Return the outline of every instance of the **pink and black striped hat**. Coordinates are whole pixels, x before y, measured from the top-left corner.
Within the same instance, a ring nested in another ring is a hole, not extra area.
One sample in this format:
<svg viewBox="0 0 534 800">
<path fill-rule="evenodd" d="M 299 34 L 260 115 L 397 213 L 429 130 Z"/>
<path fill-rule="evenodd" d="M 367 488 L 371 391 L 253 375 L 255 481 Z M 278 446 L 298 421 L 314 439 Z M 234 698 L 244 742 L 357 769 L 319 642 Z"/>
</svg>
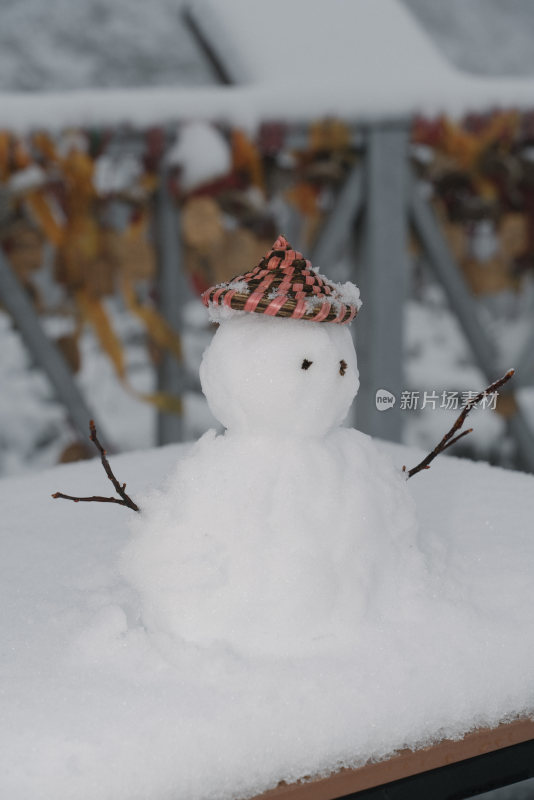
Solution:
<svg viewBox="0 0 534 800">
<path fill-rule="evenodd" d="M 335 284 L 313 270 L 310 260 L 305 260 L 302 254 L 292 248 L 283 235 L 279 235 L 271 249 L 254 269 L 225 283 L 218 284 L 204 292 L 202 296 L 203 303 L 212 311 L 215 318 L 226 316 L 233 311 L 259 313 L 270 316 L 344 324 L 352 322 L 360 307 L 359 291 L 353 283 Z"/>
</svg>

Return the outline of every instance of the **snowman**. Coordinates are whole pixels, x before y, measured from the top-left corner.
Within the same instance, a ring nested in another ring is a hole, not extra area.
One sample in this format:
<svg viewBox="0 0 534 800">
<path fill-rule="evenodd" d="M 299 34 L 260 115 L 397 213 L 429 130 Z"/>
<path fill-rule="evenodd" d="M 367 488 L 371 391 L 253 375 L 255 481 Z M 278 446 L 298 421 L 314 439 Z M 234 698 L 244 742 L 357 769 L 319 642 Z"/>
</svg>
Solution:
<svg viewBox="0 0 534 800">
<path fill-rule="evenodd" d="M 182 457 L 164 488 L 143 499 L 143 514 L 135 519 L 133 536 L 122 555 L 121 571 L 140 594 L 142 622 L 151 635 L 203 648 L 223 646 L 248 657 L 303 657 L 319 654 L 342 654 L 362 646 L 362 619 L 379 621 L 389 611 L 381 599 L 401 605 L 421 576 L 414 508 L 403 477 L 366 434 L 341 426 L 359 387 L 357 362 L 349 325 L 360 308 L 359 291 L 353 284 L 336 285 L 320 274 L 281 236 L 255 269 L 207 291 L 202 298 L 219 327 L 202 359 L 199 378 L 210 409 L 226 430 L 221 436 L 210 430 Z"/>
</svg>

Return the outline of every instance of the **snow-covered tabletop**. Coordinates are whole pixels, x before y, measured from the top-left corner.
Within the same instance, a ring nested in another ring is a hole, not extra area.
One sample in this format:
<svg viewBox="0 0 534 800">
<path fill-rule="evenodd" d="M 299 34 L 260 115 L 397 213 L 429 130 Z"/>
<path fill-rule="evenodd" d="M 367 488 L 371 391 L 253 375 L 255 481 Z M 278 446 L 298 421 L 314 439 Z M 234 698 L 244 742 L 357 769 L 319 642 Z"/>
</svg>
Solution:
<svg viewBox="0 0 534 800">
<path fill-rule="evenodd" d="M 398 749 L 423 745 L 534 712 L 534 477 L 442 456 L 430 468 L 407 483 L 416 501 L 420 530 L 418 543 L 432 579 L 434 597 L 422 604 L 415 595 L 403 608 L 391 596 L 391 615 L 364 619 L 359 650 L 343 657 L 246 657 L 225 646 L 166 648 L 140 624 L 137 596 L 117 572 L 118 555 L 131 535 L 129 524 L 134 513 L 122 507 L 52 501 L 51 492 L 109 494 L 109 484 L 98 460 L 60 467 L 38 475 L 0 481 L 0 585 L 1 629 L 0 693 L 0 795 L 15 800 L 95 800 L 211 800 L 250 797 L 278 784 L 385 757 Z M 114 457 L 114 470 L 135 498 L 142 501 L 149 487 L 159 486 L 185 450 L 181 446 Z M 417 463 L 421 454 L 398 446 L 380 444 L 397 465 Z"/>
</svg>

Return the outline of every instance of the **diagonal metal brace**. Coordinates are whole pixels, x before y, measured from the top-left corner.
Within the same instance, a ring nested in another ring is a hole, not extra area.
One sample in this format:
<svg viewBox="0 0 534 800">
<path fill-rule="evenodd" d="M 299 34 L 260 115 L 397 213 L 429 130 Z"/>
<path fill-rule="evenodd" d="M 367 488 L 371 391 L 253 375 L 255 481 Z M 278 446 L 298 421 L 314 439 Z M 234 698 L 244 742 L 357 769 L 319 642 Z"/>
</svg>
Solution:
<svg viewBox="0 0 534 800">
<path fill-rule="evenodd" d="M 431 207 L 420 194 L 416 181 L 412 178 L 409 195 L 409 210 L 413 226 L 434 273 L 446 292 L 449 301 L 472 349 L 475 360 L 488 381 L 492 381 L 498 371 L 496 350 L 490 341 L 478 317 L 476 305 L 451 253 Z M 521 408 L 518 407 L 513 416 L 508 419 L 509 429 L 516 443 L 518 451 L 523 462 L 530 471 L 534 472 L 534 434 L 530 428 Z"/>
<path fill-rule="evenodd" d="M 312 250 L 310 259 L 315 266 L 335 262 L 345 243 L 349 240 L 351 231 L 363 207 L 363 171 L 361 165 L 357 164 L 352 169 L 335 199 L 334 205 L 321 229 L 317 240 Z"/>
<path fill-rule="evenodd" d="M 57 398 L 64 406 L 80 438 L 89 455 L 94 456 L 92 447 L 88 440 L 89 421 L 96 418 L 89 409 L 73 377 L 72 373 L 60 352 L 45 333 L 28 296 L 19 282 L 3 252 L 0 249 L 0 299 L 16 324 L 24 343 L 39 366 L 48 377 Z M 99 423 L 97 427 L 102 430 Z"/>
</svg>

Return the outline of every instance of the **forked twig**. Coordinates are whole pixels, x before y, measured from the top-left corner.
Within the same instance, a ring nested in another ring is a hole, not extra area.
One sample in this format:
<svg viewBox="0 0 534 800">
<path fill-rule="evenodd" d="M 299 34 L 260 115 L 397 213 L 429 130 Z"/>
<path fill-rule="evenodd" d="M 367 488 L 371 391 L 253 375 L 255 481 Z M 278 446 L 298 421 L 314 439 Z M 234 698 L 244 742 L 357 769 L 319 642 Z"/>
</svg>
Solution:
<svg viewBox="0 0 534 800">
<path fill-rule="evenodd" d="M 447 432 L 435 448 L 417 465 L 408 471 L 406 470 L 406 466 L 403 466 L 402 471 L 407 473 L 407 477 L 409 478 L 421 471 L 429 468 L 433 459 L 464 436 L 472 432 L 472 428 L 466 430 L 452 438 L 455 433 L 460 430 L 468 414 L 477 403 L 484 397 L 494 392 L 506 383 L 514 374 L 514 369 L 510 369 L 506 374 L 495 382 L 472 398 L 466 403 L 451 429 Z"/>
<path fill-rule="evenodd" d="M 52 494 L 53 499 L 67 499 L 76 502 L 93 502 L 113 503 L 125 506 L 137 512 L 141 511 L 136 503 L 132 500 L 126 492 L 126 483 L 120 484 L 113 472 L 108 461 L 106 451 L 101 444 L 98 438 L 94 421 L 90 420 L 90 440 L 94 443 L 100 454 L 101 462 L 108 477 L 112 483 L 117 493 L 121 499 L 113 497 L 92 496 L 88 497 L 78 497 L 72 496 L 59 492 Z"/>
</svg>

